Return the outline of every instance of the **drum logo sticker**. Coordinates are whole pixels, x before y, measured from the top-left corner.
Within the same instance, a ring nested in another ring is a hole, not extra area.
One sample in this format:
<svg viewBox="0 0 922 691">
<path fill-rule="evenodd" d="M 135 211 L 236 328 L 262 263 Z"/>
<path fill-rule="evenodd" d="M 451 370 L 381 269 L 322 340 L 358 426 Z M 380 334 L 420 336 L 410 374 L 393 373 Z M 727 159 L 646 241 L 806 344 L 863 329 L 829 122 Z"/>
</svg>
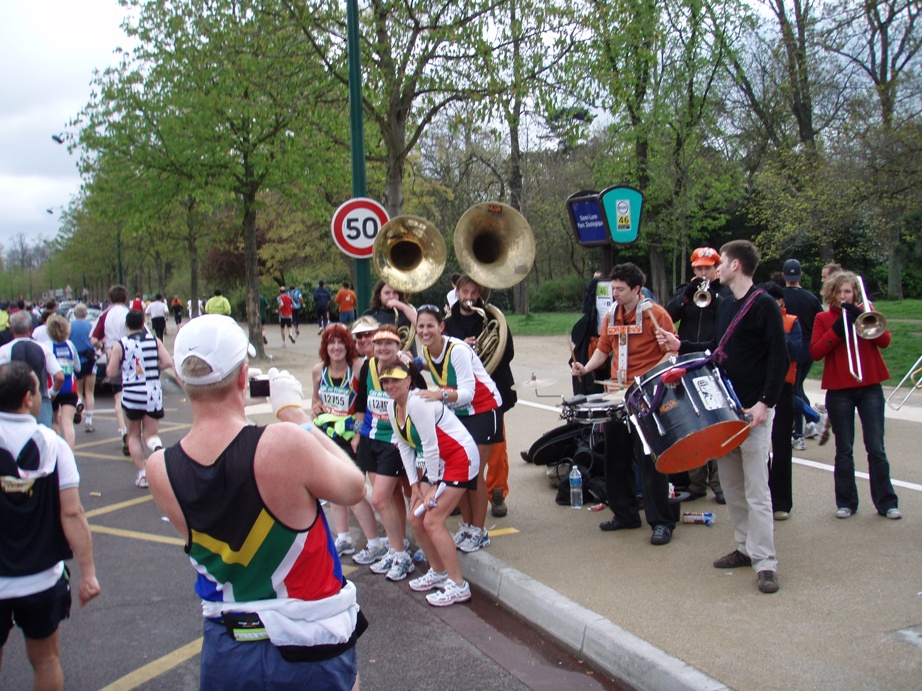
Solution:
<svg viewBox="0 0 922 691">
<path fill-rule="evenodd" d="M 705 408 L 710 411 L 725 408 L 726 404 L 724 397 L 720 391 L 718 385 L 712 377 L 708 376 L 703 376 L 693 379 L 694 386 Z"/>
<path fill-rule="evenodd" d="M 662 405 L 659 410 L 660 414 L 665 414 L 672 410 L 678 406 L 678 402 L 675 400 L 670 400 Z"/>
</svg>

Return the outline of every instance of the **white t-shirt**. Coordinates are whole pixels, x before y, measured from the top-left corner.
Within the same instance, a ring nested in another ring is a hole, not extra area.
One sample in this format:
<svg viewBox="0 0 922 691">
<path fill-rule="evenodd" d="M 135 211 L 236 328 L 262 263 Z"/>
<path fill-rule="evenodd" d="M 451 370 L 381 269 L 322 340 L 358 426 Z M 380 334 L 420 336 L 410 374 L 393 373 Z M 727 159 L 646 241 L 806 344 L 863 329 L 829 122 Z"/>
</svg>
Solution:
<svg viewBox="0 0 922 691">
<path fill-rule="evenodd" d="M 129 310 L 127 306 L 122 304 L 113 304 L 109 309 L 106 317 L 104 327 L 106 348 L 110 348 L 122 338 L 127 335 L 128 331 L 125 320 Z"/>
<path fill-rule="evenodd" d="M 165 302 L 159 300 L 155 300 L 148 305 L 145 312 L 152 318 L 166 318 L 169 313 L 169 309 Z"/>
<path fill-rule="evenodd" d="M 43 458 L 40 467 L 44 468 L 46 463 L 51 470 L 57 465 L 59 488 L 63 490 L 78 487 L 80 478 L 73 452 L 62 438 L 46 427 L 39 425 L 32 415 L 0 412 L 0 431 L 11 453 L 15 458 L 37 430 L 44 436 L 48 449 L 56 458 Z M 0 600 L 21 597 L 41 592 L 54 586 L 64 572 L 64 562 L 62 561 L 49 568 L 36 574 L 16 577 L 0 577 Z"/>
<path fill-rule="evenodd" d="M 11 362 L 11 352 L 15 344 L 23 340 L 28 340 L 36 343 L 45 351 L 45 367 L 47 376 L 53 379 L 57 373 L 62 371 L 61 367 L 53 353 L 49 340 L 47 344 L 36 341 L 30 338 L 17 338 L 1 347 L 0 348 L 0 364 L 5 364 Z M 50 387 L 46 381 L 42 386 Z"/>
</svg>

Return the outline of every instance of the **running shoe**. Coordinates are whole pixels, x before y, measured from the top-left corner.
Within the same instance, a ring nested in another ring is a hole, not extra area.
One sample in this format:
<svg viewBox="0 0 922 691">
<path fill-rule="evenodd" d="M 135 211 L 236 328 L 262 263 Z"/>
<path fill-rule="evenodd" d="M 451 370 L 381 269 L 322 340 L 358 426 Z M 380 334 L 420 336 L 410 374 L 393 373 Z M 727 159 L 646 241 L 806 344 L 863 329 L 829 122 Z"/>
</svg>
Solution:
<svg viewBox="0 0 922 691">
<path fill-rule="evenodd" d="M 810 422 L 805 425 L 804 430 L 804 439 L 810 439 L 818 437 L 820 433 L 817 423 Z"/>
<path fill-rule="evenodd" d="M 415 565 L 409 554 L 405 552 L 396 555 L 393 564 L 386 574 L 387 580 L 396 582 L 404 579 L 415 570 Z"/>
<path fill-rule="evenodd" d="M 373 573 L 380 574 L 386 574 L 391 568 L 397 558 L 396 553 L 393 549 L 389 549 L 383 558 L 371 565 L 370 568 Z"/>
<path fill-rule="evenodd" d="M 79 400 L 74 414 L 73 419 L 74 424 L 79 424 L 82 420 L 82 413 L 84 409 L 84 403 Z"/>
<path fill-rule="evenodd" d="M 335 541 L 335 547 L 339 556 L 350 555 L 355 552 L 354 545 L 351 536 L 346 536 L 344 537 L 337 537 Z"/>
<path fill-rule="evenodd" d="M 469 536 L 473 526 L 462 522 L 459 529 L 453 536 L 453 540 L 456 548 L 459 548 L 461 543 Z"/>
<path fill-rule="evenodd" d="M 443 607 L 468 601 L 471 597 L 470 585 L 465 581 L 459 586 L 450 579 L 446 579 L 444 589 L 437 591 L 426 596 L 426 600 L 430 605 L 438 607 Z"/>
<path fill-rule="evenodd" d="M 127 439 L 127 432 L 122 435 L 122 441 L 123 443 L 122 452 L 124 456 L 130 456 L 130 452 Z"/>
<path fill-rule="evenodd" d="M 96 429 L 95 425 L 89 422 L 87 422 L 85 428 L 85 432 L 88 433 L 92 433 L 96 431 Z"/>
<path fill-rule="evenodd" d="M 475 527 L 471 527 L 468 537 L 464 539 L 458 547 L 459 550 L 466 553 L 471 553 L 477 551 L 482 548 L 488 547 L 490 543 L 489 535 L 487 529 L 479 529 Z"/>
<path fill-rule="evenodd" d="M 148 483 L 145 471 L 138 471 L 135 482 L 135 486 L 142 489 L 148 489 Z"/>
<path fill-rule="evenodd" d="M 792 443 L 792 450 L 802 451 L 806 450 L 806 444 L 804 438 L 795 438 Z"/>
<path fill-rule="evenodd" d="M 420 577 L 409 581 L 409 587 L 416 592 L 424 592 L 442 587 L 448 579 L 447 572 L 439 573 L 430 568 L 427 573 Z"/>
<path fill-rule="evenodd" d="M 367 546 L 352 556 L 353 562 L 360 565 L 371 565 L 383 558 L 388 552 L 388 547 L 383 541 L 376 547 Z"/>
</svg>

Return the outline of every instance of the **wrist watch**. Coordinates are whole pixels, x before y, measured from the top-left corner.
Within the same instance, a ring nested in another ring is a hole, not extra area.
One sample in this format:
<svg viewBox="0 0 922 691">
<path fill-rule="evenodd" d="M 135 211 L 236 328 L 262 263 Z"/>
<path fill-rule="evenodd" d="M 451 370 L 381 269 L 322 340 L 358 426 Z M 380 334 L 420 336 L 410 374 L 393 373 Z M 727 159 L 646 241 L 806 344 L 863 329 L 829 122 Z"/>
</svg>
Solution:
<svg viewBox="0 0 922 691">
<path fill-rule="evenodd" d="M 443 403 L 447 403 L 448 402 L 449 392 L 446 390 L 442 390 L 441 398 Z"/>
</svg>

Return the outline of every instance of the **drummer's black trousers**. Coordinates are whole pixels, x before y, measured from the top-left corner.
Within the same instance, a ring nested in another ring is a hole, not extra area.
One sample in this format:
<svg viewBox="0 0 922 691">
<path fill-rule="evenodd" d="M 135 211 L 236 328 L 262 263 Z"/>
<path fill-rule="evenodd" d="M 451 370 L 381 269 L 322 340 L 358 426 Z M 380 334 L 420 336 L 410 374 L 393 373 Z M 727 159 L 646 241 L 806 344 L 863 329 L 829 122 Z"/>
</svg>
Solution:
<svg viewBox="0 0 922 691">
<path fill-rule="evenodd" d="M 643 453 L 643 447 L 639 436 L 622 421 L 612 420 L 604 424 L 603 431 L 605 443 L 605 477 L 609 506 L 620 523 L 629 526 L 640 525 L 639 506 L 634 484 L 635 463 L 639 465 L 640 477 L 643 490 L 644 507 L 647 523 L 652 527 L 663 524 L 674 530 L 676 522 L 668 496 L 668 476 L 657 471 L 651 458 Z"/>
</svg>

